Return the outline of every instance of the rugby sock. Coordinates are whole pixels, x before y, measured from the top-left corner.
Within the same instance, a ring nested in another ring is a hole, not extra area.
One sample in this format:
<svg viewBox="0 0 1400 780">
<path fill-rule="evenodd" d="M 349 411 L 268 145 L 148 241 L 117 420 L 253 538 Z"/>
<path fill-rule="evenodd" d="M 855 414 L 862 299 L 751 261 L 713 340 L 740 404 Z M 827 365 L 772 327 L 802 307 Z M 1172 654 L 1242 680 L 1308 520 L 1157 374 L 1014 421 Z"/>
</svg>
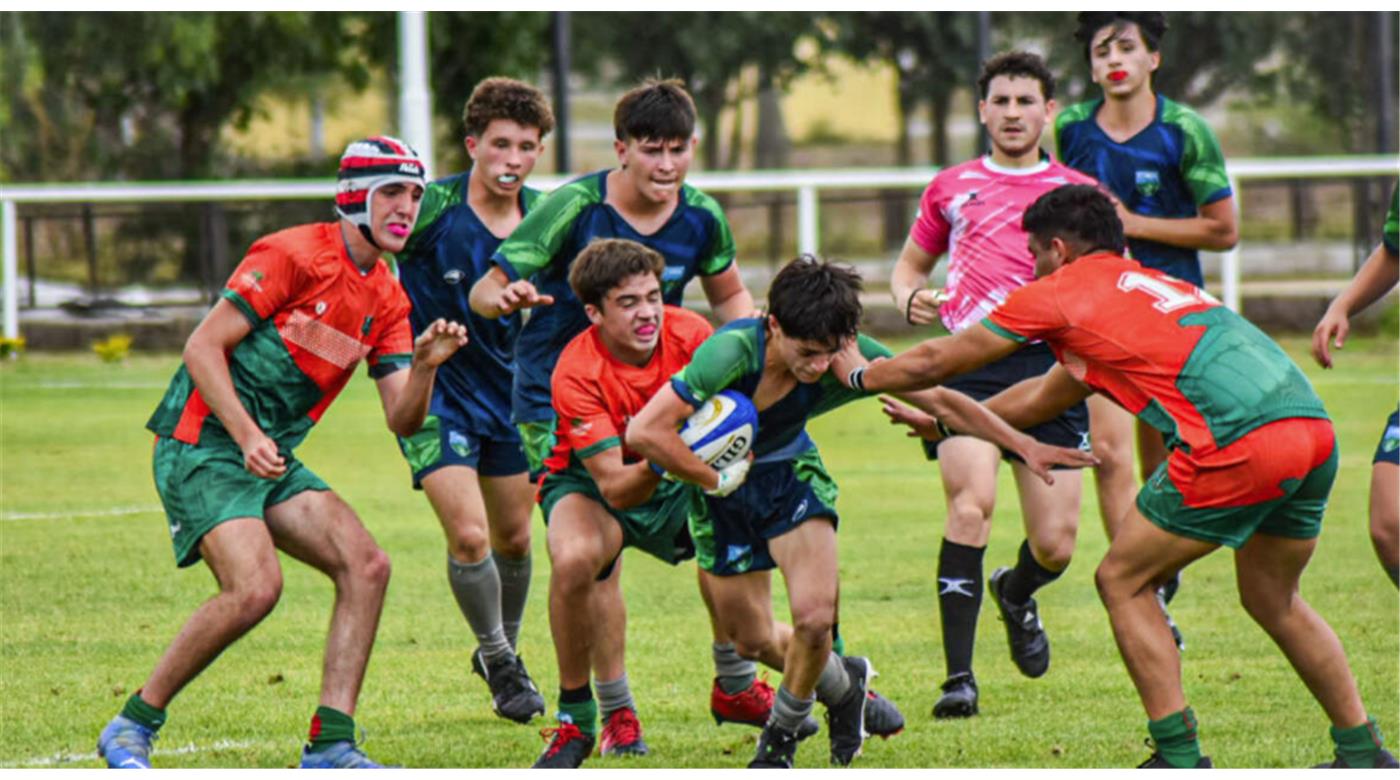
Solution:
<svg viewBox="0 0 1400 780">
<path fill-rule="evenodd" d="M 1377 755 L 1383 746 L 1383 740 L 1374 719 L 1368 716 L 1366 723 L 1351 728 L 1339 729 L 1334 726 L 1330 728 L 1331 737 L 1336 745 L 1336 752 L 1350 768 L 1374 768 Z"/>
<path fill-rule="evenodd" d="M 815 695 L 824 705 L 831 706 L 839 702 L 849 689 L 850 681 L 846 667 L 841 657 L 832 652 L 828 657 L 827 661 L 815 684 Z"/>
<path fill-rule="evenodd" d="M 612 681 L 596 681 L 598 706 L 604 720 L 612 713 L 618 710 L 626 708 L 636 709 L 635 704 L 629 687 L 627 674 L 624 672 L 622 676 Z"/>
<path fill-rule="evenodd" d="M 1202 757 L 1198 741 L 1197 720 L 1192 709 L 1188 706 L 1182 711 L 1169 715 L 1162 719 L 1148 722 L 1148 729 L 1158 753 L 1174 768 L 1194 768 Z"/>
<path fill-rule="evenodd" d="M 1400 588 L 1400 566 L 1393 566 L 1385 566 L 1384 568 L 1386 572 L 1392 580 L 1393 584 Z"/>
<path fill-rule="evenodd" d="M 945 538 L 941 544 L 937 574 L 939 609 L 946 669 L 948 676 L 971 671 L 977 621 L 983 594 L 983 559 L 986 547 L 974 547 L 953 542 Z"/>
<path fill-rule="evenodd" d="M 736 694 L 750 687 L 756 679 L 757 667 L 752 660 L 741 658 L 732 642 L 722 643 L 716 642 L 711 645 L 717 683 L 725 694 Z"/>
<path fill-rule="evenodd" d="M 584 734 L 596 738 L 597 730 L 598 709 L 589 685 L 587 684 L 575 689 L 561 689 L 558 701 L 561 720 L 567 719 L 578 727 Z"/>
<path fill-rule="evenodd" d="M 166 711 L 151 705 L 142 699 L 139 690 L 126 701 L 121 711 L 121 715 L 155 732 L 159 730 L 166 720 Z"/>
<path fill-rule="evenodd" d="M 500 587 L 500 606 L 502 626 L 510 646 L 516 649 L 523 615 L 525 610 L 532 574 L 532 559 L 529 553 L 520 558 L 509 558 L 493 551 L 492 555 L 499 573 Z"/>
<path fill-rule="evenodd" d="M 836 655 L 845 656 L 845 643 L 839 629 L 839 622 L 834 622 L 832 630 L 833 637 L 832 642 L 832 650 Z"/>
<path fill-rule="evenodd" d="M 787 690 L 785 686 L 780 685 L 775 698 L 769 724 L 777 727 L 790 734 L 795 734 L 803 722 L 810 714 L 814 705 L 815 698 L 800 699 Z"/>
<path fill-rule="evenodd" d="M 1014 605 L 1025 605 L 1037 590 L 1060 577 L 1063 571 L 1049 571 L 1035 560 L 1027 540 L 1023 542 L 1019 550 L 1017 563 L 1001 582 L 1001 594 L 1006 601 Z"/>
<path fill-rule="evenodd" d="M 355 726 L 352 716 L 333 708 L 322 705 L 318 706 L 311 721 L 308 741 L 312 752 L 318 752 L 338 742 L 355 741 Z"/>
<path fill-rule="evenodd" d="M 448 572 L 450 585 L 460 609 L 478 640 L 484 658 L 488 664 L 511 655 L 512 650 L 502 626 L 501 613 L 501 582 L 494 559 L 490 555 L 475 563 L 464 564 L 448 555 Z"/>
</svg>

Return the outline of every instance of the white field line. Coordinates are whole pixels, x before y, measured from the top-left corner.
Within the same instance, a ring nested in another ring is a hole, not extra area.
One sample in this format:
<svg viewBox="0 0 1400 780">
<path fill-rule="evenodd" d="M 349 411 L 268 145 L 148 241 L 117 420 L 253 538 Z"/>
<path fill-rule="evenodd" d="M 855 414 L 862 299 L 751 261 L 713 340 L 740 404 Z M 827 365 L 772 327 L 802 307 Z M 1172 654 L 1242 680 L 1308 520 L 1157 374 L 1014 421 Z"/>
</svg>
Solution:
<svg viewBox="0 0 1400 780">
<path fill-rule="evenodd" d="M 115 382 L 90 382 L 71 380 L 56 380 L 52 381 L 41 381 L 30 383 L 10 383 L 10 389 L 75 390 L 135 389 L 139 390 L 162 389 L 167 388 L 168 382 L 141 382 L 137 381 Z"/>
<path fill-rule="evenodd" d="M 266 747 L 283 744 L 293 744 L 286 741 L 234 741 L 225 739 L 206 745 L 192 743 L 169 749 L 157 747 L 152 751 L 152 757 L 186 755 L 221 750 L 239 750 Z M 62 752 L 49 756 L 12 760 L 0 760 L 0 767 L 10 768 L 59 766 L 73 763 L 100 760 L 95 748 L 91 751 L 83 753 Z"/>
<path fill-rule="evenodd" d="M 77 510 L 62 512 L 12 512 L 0 513 L 0 520 L 5 522 L 31 520 L 57 520 L 92 517 L 106 517 L 127 516 L 139 514 L 156 514 L 164 512 L 160 505 L 140 505 L 105 509 Z"/>
</svg>

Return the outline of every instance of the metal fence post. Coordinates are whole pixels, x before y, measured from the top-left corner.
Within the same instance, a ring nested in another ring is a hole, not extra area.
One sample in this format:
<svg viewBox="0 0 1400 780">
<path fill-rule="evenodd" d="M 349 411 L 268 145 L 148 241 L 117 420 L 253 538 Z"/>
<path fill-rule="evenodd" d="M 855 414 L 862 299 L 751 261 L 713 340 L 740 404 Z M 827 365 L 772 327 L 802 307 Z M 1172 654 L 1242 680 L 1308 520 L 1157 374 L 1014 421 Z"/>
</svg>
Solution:
<svg viewBox="0 0 1400 780">
<path fill-rule="evenodd" d="M 1226 251 L 1222 258 L 1221 274 L 1222 278 L 1222 294 L 1223 302 L 1229 309 L 1238 313 L 1241 309 L 1240 280 L 1240 254 L 1239 239 L 1234 246 Z M 1238 179 L 1233 175 L 1229 175 L 1229 179 L 1231 190 L 1234 194 L 1234 209 L 1236 222 L 1238 226 L 1241 209 L 1241 192 Z"/>
<path fill-rule="evenodd" d="M 18 311 L 18 266 L 16 205 L 13 200 L 5 199 L 0 202 L 0 227 L 3 231 L 3 270 L 4 277 L 3 298 L 3 336 L 8 339 L 16 339 L 19 334 Z"/>
<path fill-rule="evenodd" d="M 807 184 L 798 187 L 798 244 L 799 254 L 817 254 L 819 249 L 819 219 L 817 190 L 814 185 Z"/>
</svg>

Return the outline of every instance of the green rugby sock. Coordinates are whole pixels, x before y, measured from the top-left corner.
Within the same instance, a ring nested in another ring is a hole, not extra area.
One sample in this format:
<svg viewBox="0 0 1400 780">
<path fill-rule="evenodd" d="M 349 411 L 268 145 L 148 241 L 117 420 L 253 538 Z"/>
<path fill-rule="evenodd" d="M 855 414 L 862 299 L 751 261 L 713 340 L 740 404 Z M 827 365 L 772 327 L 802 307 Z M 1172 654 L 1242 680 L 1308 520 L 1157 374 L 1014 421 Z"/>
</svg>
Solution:
<svg viewBox="0 0 1400 780">
<path fill-rule="evenodd" d="M 1148 722 L 1148 729 L 1158 752 L 1173 768 L 1194 768 L 1202 757 L 1198 741 L 1197 720 L 1192 709 L 1188 706 L 1183 710 L 1158 720 Z"/>
<path fill-rule="evenodd" d="M 166 710 L 155 707 L 142 699 L 139 690 L 126 701 L 121 712 L 122 716 L 138 723 L 154 732 L 158 731 L 166 719 Z"/>
<path fill-rule="evenodd" d="M 312 719 L 308 739 L 312 752 L 320 751 L 338 742 L 355 742 L 355 726 L 352 716 L 333 708 L 322 705 L 317 707 Z"/>
<path fill-rule="evenodd" d="M 591 737 L 596 737 L 597 731 L 598 707 L 589 685 L 586 684 L 580 688 L 574 689 L 560 689 L 558 702 L 561 719 L 565 716 L 585 734 Z"/>
<path fill-rule="evenodd" d="M 1383 746 L 1383 739 L 1373 718 L 1369 717 L 1366 722 L 1354 727 L 1342 729 L 1331 727 L 1330 732 L 1336 747 L 1337 755 L 1341 757 L 1349 767 L 1360 768 L 1374 768 L 1376 758 Z"/>
</svg>

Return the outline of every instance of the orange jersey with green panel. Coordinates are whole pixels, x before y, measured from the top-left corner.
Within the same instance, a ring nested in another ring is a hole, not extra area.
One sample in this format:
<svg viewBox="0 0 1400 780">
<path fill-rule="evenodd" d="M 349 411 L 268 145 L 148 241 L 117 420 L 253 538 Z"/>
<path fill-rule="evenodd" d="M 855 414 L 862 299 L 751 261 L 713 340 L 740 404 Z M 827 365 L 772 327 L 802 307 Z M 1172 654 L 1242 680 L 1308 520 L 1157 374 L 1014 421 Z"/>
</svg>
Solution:
<svg viewBox="0 0 1400 780">
<path fill-rule="evenodd" d="M 1071 374 L 1093 389 L 1108 396 L 1165 435 L 1169 446 L 1198 451 L 1224 447 L 1268 422 L 1289 418 L 1328 418 L 1322 403 L 1299 368 L 1268 336 L 1197 287 L 1112 253 L 1082 256 L 1053 273 L 1011 293 L 1006 302 L 982 321 L 997 334 L 1019 341 L 1044 340 Z"/>
<path fill-rule="evenodd" d="M 712 326 L 700 315 L 675 306 L 664 306 L 660 340 L 647 365 L 633 366 L 618 360 L 604 345 L 596 326 L 591 326 L 571 340 L 560 355 L 551 379 L 552 403 L 556 415 L 555 446 L 544 465 L 550 473 L 560 472 L 612 447 L 621 446 L 628 422 L 673 375 L 687 365 L 695 351 L 713 332 Z M 623 460 L 630 463 L 642 459 L 624 447 Z"/>
<path fill-rule="evenodd" d="M 257 240 L 230 278 L 222 295 L 249 319 L 253 329 L 228 355 L 230 375 L 240 401 L 261 430 L 287 451 L 297 446 L 339 393 L 361 360 L 367 360 L 371 378 L 379 378 L 410 364 L 413 344 L 408 318 L 411 303 L 382 259 L 368 271 L 361 271 L 349 257 L 337 223 L 317 223 L 283 230 Z M 182 364 L 147 426 L 153 432 L 191 444 L 230 442 L 231 437 L 211 411 Z"/>
</svg>

